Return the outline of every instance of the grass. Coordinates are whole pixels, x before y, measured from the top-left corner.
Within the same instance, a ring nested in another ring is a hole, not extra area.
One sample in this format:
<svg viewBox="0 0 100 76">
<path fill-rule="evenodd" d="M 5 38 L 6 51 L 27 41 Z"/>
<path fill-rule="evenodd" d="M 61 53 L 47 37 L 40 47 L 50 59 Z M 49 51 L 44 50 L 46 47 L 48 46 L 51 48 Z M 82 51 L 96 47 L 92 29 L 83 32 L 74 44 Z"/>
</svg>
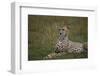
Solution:
<svg viewBox="0 0 100 76">
<path fill-rule="evenodd" d="M 41 60 L 50 53 L 54 52 L 56 41 L 58 37 L 58 28 L 57 30 L 56 26 L 63 26 L 65 24 L 70 26 L 70 30 L 69 39 L 73 41 L 82 42 L 87 42 L 88 36 L 87 30 L 88 28 L 88 18 L 86 17 L 76 17 L 60 16 L 49 16 L 33 15 L 28 15 L 28 60 Z M 56 59 L 66 59 L 81 58 L 87 58 L 87 53 L 83 53 L 79 54 L 68 54 L 55 58 Z"/>
</svg>

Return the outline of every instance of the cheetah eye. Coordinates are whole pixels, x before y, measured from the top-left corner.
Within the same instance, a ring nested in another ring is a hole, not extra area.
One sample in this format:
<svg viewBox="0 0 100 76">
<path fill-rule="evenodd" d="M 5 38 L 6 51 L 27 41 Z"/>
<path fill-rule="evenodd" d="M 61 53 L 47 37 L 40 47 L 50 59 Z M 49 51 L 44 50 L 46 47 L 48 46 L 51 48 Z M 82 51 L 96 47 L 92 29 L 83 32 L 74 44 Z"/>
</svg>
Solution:
<svg viewBox="0 0 100 76">
<path fill-rule="evenodd" d="M 63 31 L 65 30 L 63 29 L 62 29 Z"/>
<path fill-rule="evenodd" d="M 57 29 L 60 31 L 62 29 Z"/>
</svg>

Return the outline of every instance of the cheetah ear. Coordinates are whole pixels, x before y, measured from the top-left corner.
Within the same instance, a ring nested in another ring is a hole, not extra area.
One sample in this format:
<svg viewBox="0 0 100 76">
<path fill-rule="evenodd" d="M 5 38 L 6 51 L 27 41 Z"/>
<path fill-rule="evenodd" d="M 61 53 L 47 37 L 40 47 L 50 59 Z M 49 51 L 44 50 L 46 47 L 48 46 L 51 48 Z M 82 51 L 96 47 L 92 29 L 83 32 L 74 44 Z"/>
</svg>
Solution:
<svg viewBox="0 0 100 76">
<path fill-rule="evenodd" d="M 61 27 L 56 25 L 56 29 L 61 29 L 59 28 Z"/>
<path fill-rule="evenodd" d="M 52 24 L 56 27 L 54 28 L 58 28 L 58 27 L 57 23 Z"/>
<path fill-rule="evenodd" d="M 71 27 L 67 25 L 63 27 L 65 28 L 63 29 L 69 30 L 70 28 Z"/>
<path fill-rule="evenodd" d="M 67 25 L 67 28 L 70 29 L 71 28 L 70 25 Z"/>
<path fill-rule="evenodd" d="M 56 26 L 55 26 L 57 30 L 58 28 L 57 24 Z"/>
</svg>

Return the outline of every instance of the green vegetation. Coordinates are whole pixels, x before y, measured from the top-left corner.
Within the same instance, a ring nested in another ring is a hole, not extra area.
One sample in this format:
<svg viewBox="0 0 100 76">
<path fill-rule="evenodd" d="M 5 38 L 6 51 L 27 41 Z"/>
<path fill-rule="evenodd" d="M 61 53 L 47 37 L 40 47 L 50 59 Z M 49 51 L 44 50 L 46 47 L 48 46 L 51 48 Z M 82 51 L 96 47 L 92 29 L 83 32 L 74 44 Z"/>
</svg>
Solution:
<svg viewBox="0 0 100 76">
<path fill-rule="evenodd" d="M 58 32 L 59 34 L 57 27 L 58 26 L 63 26 L 65 25 L 63 24 L 68 25 L 70 26 L 70 30 L 69 39 L 73 41 L 82 42 L 87 42 L 88 36 L 87 34 L 88 30 L 87 31 L 88 27 L 88 18 L 86 17 L 76 17 L 60 16 L 45 16 L 33 15 L 29 15 L 28 18 L 28 59 L 31 60 L 41 60 L 50 53 L 54 52 L 56 42 L 58 37 Z M 87 53 L 83 53 L 81 54 L 67 54 L 63 56 L 56 58 L 59 59 L 66 59 L 81 58 L 87 58 Z"/>
</svg>

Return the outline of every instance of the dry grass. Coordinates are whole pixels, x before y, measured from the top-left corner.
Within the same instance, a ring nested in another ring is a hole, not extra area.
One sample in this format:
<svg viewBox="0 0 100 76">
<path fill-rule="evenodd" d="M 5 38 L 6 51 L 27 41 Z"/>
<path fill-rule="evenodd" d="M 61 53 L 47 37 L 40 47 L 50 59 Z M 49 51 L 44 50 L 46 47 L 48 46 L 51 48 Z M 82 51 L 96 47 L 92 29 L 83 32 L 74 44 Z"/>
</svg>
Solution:
<svg viewBox="0 0 100 76">
<path fill-rule="evenodd" d="M 69 39 L 73 41 L 82 42 L 87 42 L 88 36 L 87 30 L 88 28 L 87 29 L 88 25 L 88 18 L 86 17 L 69 17 L 65 16 L 67 17 L 61 16 L 43 16 L 29 15 L 28 18 L 28 60 L 43 60 L 43 58 L 52 53 L 55 51 L 55 47 L 56 41 L 58 37 L 58 31 L 56 27 L 57 26 L 63 26 L 64 22 L 65 24 L 70 26 L 70 30 Z M 87 53 L 81 54 L 80 53 L 77 57 L 77 54 L 73 55 L 75 54 L 70 54 L 66 53 L 68 54 L 62 55 L 57 57 L 57 59 L 63 59 L 78 58 L 87 58 Z"/>
</svg>

